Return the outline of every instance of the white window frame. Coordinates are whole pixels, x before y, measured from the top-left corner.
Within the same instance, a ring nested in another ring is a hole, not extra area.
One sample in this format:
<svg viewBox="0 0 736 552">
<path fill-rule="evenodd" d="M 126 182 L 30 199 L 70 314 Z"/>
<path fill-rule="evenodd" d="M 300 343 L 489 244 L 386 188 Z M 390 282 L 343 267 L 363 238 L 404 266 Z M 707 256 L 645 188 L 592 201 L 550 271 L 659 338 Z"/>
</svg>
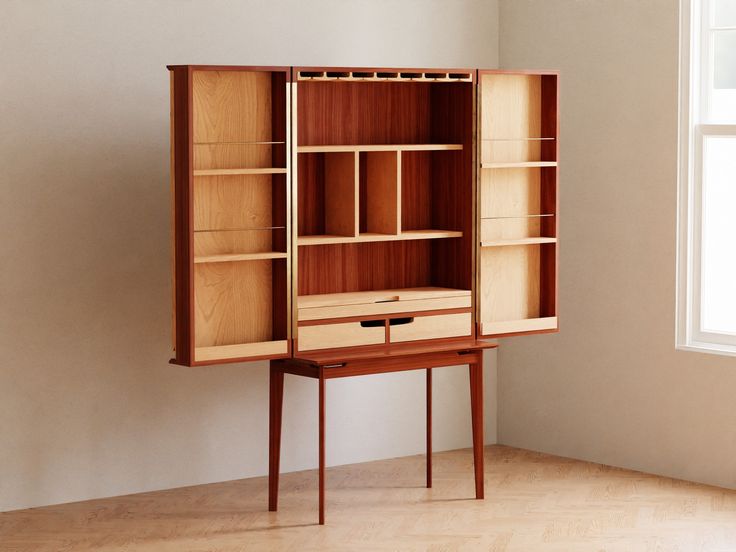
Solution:
<svg viewBox="0 0 736 552">
<path fill-rule="evenodd" d="M 676 348 L 686 350 L 692 350 L 736 356 L 736 335 L 708 332 L 701 329 L 701 255 L 703 172 L 703 147 L 708 136 L 736 136 L 736 124 L 715 124 L 707 119 L 710 85 L 712 74 L 710 61 L 713 48 L 710 8 L 712 4 L 711 0 L 680 0 L 680 84 L 679 161 L 677 276 L 677 309 Z"/>
</svg>

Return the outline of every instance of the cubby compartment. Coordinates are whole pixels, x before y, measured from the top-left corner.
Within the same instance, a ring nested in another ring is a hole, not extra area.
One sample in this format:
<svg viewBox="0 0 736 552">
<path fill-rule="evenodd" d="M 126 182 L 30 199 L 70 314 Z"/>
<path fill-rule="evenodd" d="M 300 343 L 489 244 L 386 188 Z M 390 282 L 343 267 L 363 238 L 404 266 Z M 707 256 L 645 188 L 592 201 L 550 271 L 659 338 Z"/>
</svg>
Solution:
<svg viewBox="0 0 736 552">
<path fill-rule="evenodd" d="M 401 231 L 401 204 L 400 189 L 401 153 L 397 151 L 368 151 L 359 153 L 360 181 L 359 208 L 359 230 L 361 235 L 372 234 L 398 235 Z"/>
<path fill-rule="evenodd" d="M 354 152 L 315 152 L 299 154 L 298 165 L 298 236 L 315 237 L 356 237 L 358 233 L 358 155 Z"/>
<path fill-rule="evenodd" d="M 557 76 L 552 74 L 544 75 L 524 74 L 484 73 L 479 76 L 482 90 L 480 105 L 480 159 L 482 168 L 527 167 L 555 167 L 557 160 Z"/>
<path fill-rule="evenodd" d="M 202 177 L 197 180 L 193 189 L 193 208 L 194 224 L 193 235 L 194 263 L 199 263 L 254 259 L 283 258 L 287 257 L 287 199 L 286 178 L 282 175 L 239 175 L 226 177 L 220 176 Z"/>
<path fill-rule="evenodd" d="M 195 70 L 192 74 L 192 104 L 193 162 L 194 176 L 236 175 L 243 174 L 280 174 L 286 172 L 286 77 L 284 73 L 265 71 L 229 71 Z"/>
<path fill-rule="evenodd" d="M 462 233 L 465 220 L 458 215 L 462 210 L 462 206 L 458 204 L 458 197 L 463 195 L 463 189 L 457 186 L 458 176 L 462 171 L 463 154 L 457 151 L 403 151 L 401 159 L 401 227 L 403 232 L 422 231 L 452 231 Z"/>
<path fill-rule="evenodd" d="M 543 168 L 506 168 L 481 171 L 480 184 L 480 234 L 481 246 L 502 245 L 512 242 L 539 243 L 554 242 L 556 237 L 556 187 L 553 169 Z"/>
<path fill-rule="evenodd" d="M 196 264 L 194 270 L 194 297 L 195 345 L 194 354 L 196 362 L 206 362 L 220 359 L 282 355 L 288 353 L 288 324 L 286 315 L 287 297 L 287 259 L 232 261 Z"/>
<path fill-rule="evenodd" d="M 511 245 L 500 247 L 483 247 L 480 251 L 480 269 L 482 274 L 480 291 L 481 333 L 485 335 L 496 335 L 555 329 L 557 325 L 556 310 L 556 244 L 529 244 L 527 245 Z"/>
</svg>

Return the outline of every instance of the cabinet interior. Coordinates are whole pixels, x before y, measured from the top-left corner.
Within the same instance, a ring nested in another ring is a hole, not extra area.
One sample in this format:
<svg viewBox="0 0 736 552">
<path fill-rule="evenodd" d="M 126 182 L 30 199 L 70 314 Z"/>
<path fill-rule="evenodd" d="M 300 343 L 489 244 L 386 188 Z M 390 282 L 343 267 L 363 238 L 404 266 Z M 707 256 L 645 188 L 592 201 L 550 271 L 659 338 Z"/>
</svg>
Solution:
<svg viewBox="0 0 736 552">
<path fill-rule="evenodd" d="M 298 296 L 434 287 L 468 290 L 473 288 L 472 268 L 473 256 L 473 82 L 348 82 L 300 80 L 297 104 L 297 226 L 298 260 L 297 283 Z"/>
</svg>

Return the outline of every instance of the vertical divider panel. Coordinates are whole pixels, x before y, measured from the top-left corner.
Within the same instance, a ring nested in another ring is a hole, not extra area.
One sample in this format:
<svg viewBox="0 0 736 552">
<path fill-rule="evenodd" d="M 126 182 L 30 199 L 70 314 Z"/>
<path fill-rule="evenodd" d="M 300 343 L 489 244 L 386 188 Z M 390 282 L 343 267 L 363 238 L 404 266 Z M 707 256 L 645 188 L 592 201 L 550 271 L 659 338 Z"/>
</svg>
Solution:
<svg viewBox="0 0 736 552">
<path fill-rule="evenodd" d="M 290 327 L 290 351 L 296 351 L 296 341 L 298 337 L 298 269 L 299 265 L 298 258 L 299 254 L 298 241 L 298 200 L 298 155 L 297 151 L 298 121 L 297 102 L 298 86 L 296 81 L 294 68 L 291 66 L 290 99 L 290 124 L 287 129 L 289 144 L 287 152 L 291 159 L 290 183 L 291 189 L 291 214 L 290 218 L 291 226 L 291 253 L 289 257 L 291 264 L 291 287 L 290 292 L 291 298 Z"/>
</svg>

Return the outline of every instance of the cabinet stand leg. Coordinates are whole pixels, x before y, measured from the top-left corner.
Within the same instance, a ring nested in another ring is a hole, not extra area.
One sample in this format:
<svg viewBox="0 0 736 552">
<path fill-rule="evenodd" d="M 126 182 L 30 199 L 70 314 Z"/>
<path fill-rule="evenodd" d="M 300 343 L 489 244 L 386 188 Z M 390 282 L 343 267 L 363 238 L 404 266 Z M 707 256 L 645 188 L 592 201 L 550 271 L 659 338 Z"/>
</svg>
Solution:
<svg viewBox="0 0 736 552">
<path fill-rule="evenodd" d="M 431 489 L 432 485 L 432 368 L 426 370 L 426 452 L 426 487 Z"/>
<path fill-rule="evenodd" d="M 325 525 L 325 380 L 321 369 L 320 371 L 319 384 L 319 525 Z"/>
<path fill-rule="evenodd" d="M 484 475 L 483 436 L 484 432 L 483 427 L 483 393 L 482 372 L 483 368 L 482 359 L 482 353 L 480 353 L 478 362 L 474 364 L 469 364 L 471 410 L 473 446 L 476 499 L 484 499 Z"/>
<path fill-rule="evenodd" d="M 281 429 L 282 425 L 282 413 L 284 378 L 284 372 L 280 369 L 271 363 L 269 381 L 270 379 L 269 416 L 269 511 L 277 511 L 278 499 L 278 490 L 280 463 Z"/>
</svg>

